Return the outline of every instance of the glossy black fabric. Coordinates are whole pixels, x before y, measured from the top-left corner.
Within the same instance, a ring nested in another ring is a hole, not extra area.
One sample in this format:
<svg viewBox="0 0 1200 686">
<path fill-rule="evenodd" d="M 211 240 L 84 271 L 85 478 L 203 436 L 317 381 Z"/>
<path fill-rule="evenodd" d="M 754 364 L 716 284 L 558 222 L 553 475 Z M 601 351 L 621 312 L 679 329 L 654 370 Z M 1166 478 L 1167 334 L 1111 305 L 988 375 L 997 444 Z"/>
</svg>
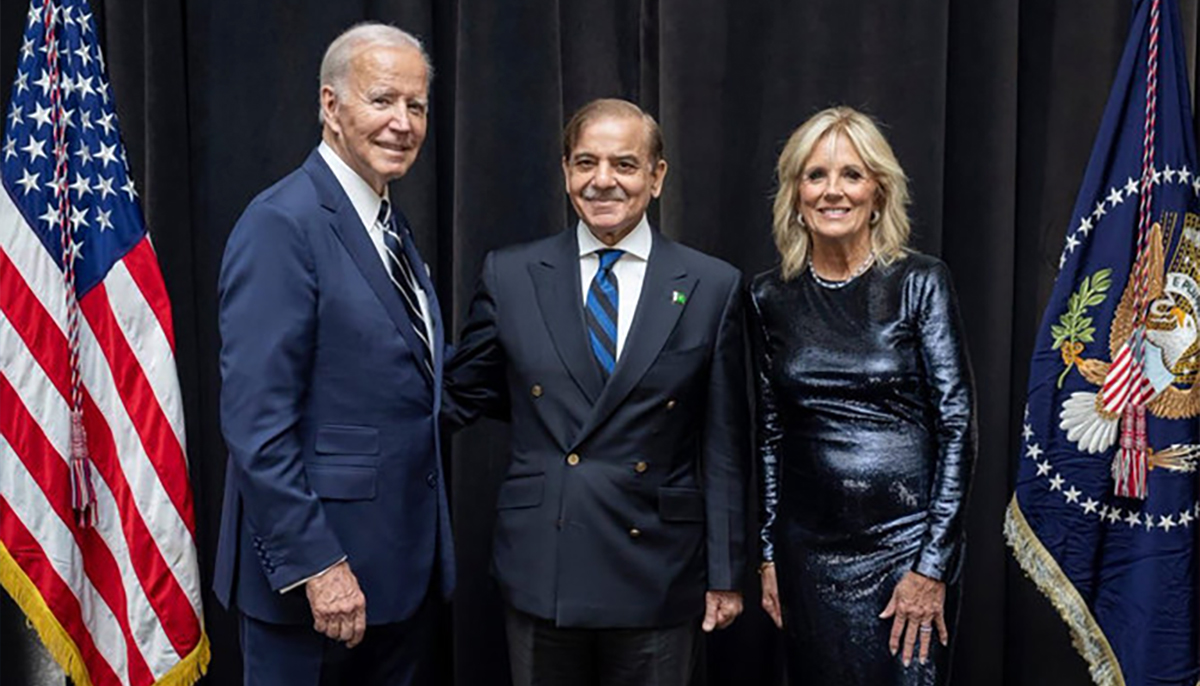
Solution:
<svg viewBox="0 0 1200 686">
<path fill-rule="evenodd" d="M 963 538 L 963 514 L 975 449 L 972 379 L 948 269 L 936 258 L 914 254 L 886 266 L 878 264 L 840 289 L 818 285 L 807 270 L 785 283 L 776 270 L 758 277 L 750 287 L 759 403 L 759 455 L 764 481 L 763 558 L 776 560 L 792 681 L 810 686 L 946 684 L 949 652 L 936 647 L 928 664 L 905 667 L 886 650 L 891 621 L 878 619 L 901 575 L 911 570 L 949 583 L 946 619 L 954 627 Z"/>
</svg>

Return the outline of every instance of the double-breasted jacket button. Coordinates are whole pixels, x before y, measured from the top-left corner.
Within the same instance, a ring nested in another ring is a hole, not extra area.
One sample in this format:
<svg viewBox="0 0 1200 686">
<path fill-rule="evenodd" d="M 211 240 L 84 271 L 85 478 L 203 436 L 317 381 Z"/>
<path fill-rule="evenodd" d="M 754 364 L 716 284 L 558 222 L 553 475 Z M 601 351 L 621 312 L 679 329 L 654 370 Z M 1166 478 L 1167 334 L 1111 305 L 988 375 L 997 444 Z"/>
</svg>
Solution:
<svg viewBox="0 0 1200 686">
<path fill-rule="evenodd" d="M 530 390 L 531 395 L 535 398 L 540 398 L 543 394 L 543 388 L 540 384 L 534 383 Z"/>
<path fill-rule="evenodd" d="M 645 472 L 648 468 L 648 464 L 644 461 L 638 461 L 634 466 L 635 471 L 640 474 Z"/>
<path fill-rule="evenodd" d="M 574 466 L 578 465 L 581 459 L 577 453 L 572 453 L 567 456 L 566 461 L 569 466 Z"/>
<path fill-rule="evenodd" d="M 437 483 L 437 476 L 436 472 L 432 471 L 427 474 L 426 479 L 427 485 L 431 488 L 436 487 Z"/>
<path fill-rule="evenodd" d="M 667 402 L 665 406 L 667 410 L 671 410 L 675 408 L 677 404 L 677 402 L 674 398 L 670 398 Z"/>
<path fill-rule="evenodd" d="M 629 536 L 632 538 L 637 538 L 641 535 L 641 531 L 637 528 L 631 528 L 629 531 Z"/>
</svg>

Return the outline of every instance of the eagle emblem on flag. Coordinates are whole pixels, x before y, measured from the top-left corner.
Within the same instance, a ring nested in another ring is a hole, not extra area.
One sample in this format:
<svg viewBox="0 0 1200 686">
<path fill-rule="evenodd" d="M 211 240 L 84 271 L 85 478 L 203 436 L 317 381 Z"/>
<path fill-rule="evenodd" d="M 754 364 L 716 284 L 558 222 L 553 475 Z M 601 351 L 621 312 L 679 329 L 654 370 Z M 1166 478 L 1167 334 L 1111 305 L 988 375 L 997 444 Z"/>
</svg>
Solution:
<svg viewBox="0 0 1200 686">
<path fill-rule="evenodd" d="M 1113 361 L 1082 357 L 1085 342 L 1091 342 L 1094 329 L 1085 311 L 1088 306 L 1101 304 L 1107 296 L 1111 269 L 1101 269 L 1084 279 L 1052 332 L 1065 364 L 1063 377 L 1073 368 L 1098 391 L 1074 391 L 1062 403 L 1059 426 L 1082 453 L 1101 454 L 1117 443 L 1123 411 L 1139 392 L 1148 412 L 1163 420 L 1184 420 L 1200 416 L 1200 387 L 1195 383 L 1200 367 L 1200 259 L 1200 217 L 1189 213 L 1169 267 L 1164 253 L 1172 238 L 1164 233 L 1162 221 L 1153 225 L 1145 258 L 1148 278 L 1148 306 L 1145 316 L 1145 366 L 1143 383 L 1135 390 L 1130 365 L 1135 314 L 1134 279 L 1130 278 L 1112 317 L 1108 342 L 1108 355 Z M 1149 466 L 1189 472 L 1195 471 L 1200 445 L 1173 445 L 1160 450 L 1150 449 Z M 1179 215 L 1171 213 L 1167 221 L 1174 225 Z"/>
</svg>

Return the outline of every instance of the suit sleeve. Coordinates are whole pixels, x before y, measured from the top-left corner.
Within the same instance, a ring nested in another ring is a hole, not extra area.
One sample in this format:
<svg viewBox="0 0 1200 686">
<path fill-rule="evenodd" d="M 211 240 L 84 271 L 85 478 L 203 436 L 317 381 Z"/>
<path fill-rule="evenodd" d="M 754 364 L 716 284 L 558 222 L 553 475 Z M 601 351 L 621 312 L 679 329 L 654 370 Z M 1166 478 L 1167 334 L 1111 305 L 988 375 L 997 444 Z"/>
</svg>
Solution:
<svg viewBox="0 0 1200 686">
<path fill-rule="evenodd" d="M 496 280 L 495 256 L 490 252 L 486 257 L 458 345 L 444 373 L 443 401 L 441 411 L 443 426 L 448 430 L 456 430 L 470 424 L 482 415 L 505 421 L 509 420 L 509 401 L 506 376 L 506 355 L 499 337 L 497 304 L 495 296 Z"/>
<path fill-rule="evenodd" d="M 223 434 L 228 448 L 243 507 L 263 571 L 272 589 L 279 591 L 334 564 L 346 555 L 324 515 L 321 503 L 309 486 L 301 456 L 302 442 L 298 429 L 312 371 L 316 337 L 317 276 L 311 248 L 295 218 L 266 203 L 254 203 L 235 227 L 225 251 L 219 285 L 219 325 L 222 338 L 220 414 Z"/>
<path fill-rule="evenodd" d="M 945 581 L 956 572 L 963 542 L 964 514 L 977 449 L 973 381 L 956 300 L 948 271 L 944 264 L 939 263 L 925 278 L 919 322 L 921 345 L 929 396 L 936 422 L 936 462 L 928 515 L 928 526 L 914 571 L 932 578 Z"/>
<path fill-rule="evenodd" d="M 772 362 L 767 343 L 766 327 L 754 291 L 749 291 L 747 298 L 751 306 L 749 320 L 749 325 L 756 396 L 756 452 L 760 474 L 760 535 L 761 557 L 763 562 L 774 562 L 774 531 L 779 499 L 778 485 L 779 450 L 783 435 L 775 393 L 770 374 Z"/>
<path fill-rule="evenodd" d="M 706 517 L 707 526 L 708 582 L 710 590 L 741 590 L 746 561 L 745 542 L 745 500 L 746 486 L 745 465 L 749 453 L 748 412 L 742 282 L 739 274 L 729 287 L 716 336 L 710 372 L 704 428 L 703 447 Z"/>
</svg>

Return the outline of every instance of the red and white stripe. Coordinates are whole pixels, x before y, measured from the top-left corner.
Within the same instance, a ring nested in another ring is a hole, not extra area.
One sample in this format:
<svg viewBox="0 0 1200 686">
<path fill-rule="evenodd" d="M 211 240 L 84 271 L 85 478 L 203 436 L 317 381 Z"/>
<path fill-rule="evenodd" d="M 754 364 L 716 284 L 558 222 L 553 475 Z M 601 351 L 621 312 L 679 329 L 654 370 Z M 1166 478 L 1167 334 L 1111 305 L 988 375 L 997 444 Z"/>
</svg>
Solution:
<svg viewBox="0 0 1200 686">
<path fill-rule="evenodd" d="M 66 302 L 62 272 L 6 193 L 0 190 L 0 542 L 36 588 L 78 650 L 95 685 L 147 686 L 159 680 L 201 644 L 203 629 L 192 498 L 188 478 L 182 404 L 174 362 L 174 336 L 165 288 L 149 240 L 144 238 L 80 302 L 80 365 L 84 416 L 99 511 L 95 528 L 78 527 L 71 507 L 70 468 L 71 381 Z"/>
<path fill-rule="evenodd" d="M 1127 341 L 1120 349 L 1112 363 L 1101 389 L 1101 400 L 1105 412 L 1114 415 L 1121 415 L 1130 404 L 1145 405 L 1154 394 L 1154 389 L 1149 380 L 1144 374 L 1136 374 L 1132 346 Z M 1140 393 L 1133 393 L 1135 387 L 1140 389 Z"/>
</svg>

